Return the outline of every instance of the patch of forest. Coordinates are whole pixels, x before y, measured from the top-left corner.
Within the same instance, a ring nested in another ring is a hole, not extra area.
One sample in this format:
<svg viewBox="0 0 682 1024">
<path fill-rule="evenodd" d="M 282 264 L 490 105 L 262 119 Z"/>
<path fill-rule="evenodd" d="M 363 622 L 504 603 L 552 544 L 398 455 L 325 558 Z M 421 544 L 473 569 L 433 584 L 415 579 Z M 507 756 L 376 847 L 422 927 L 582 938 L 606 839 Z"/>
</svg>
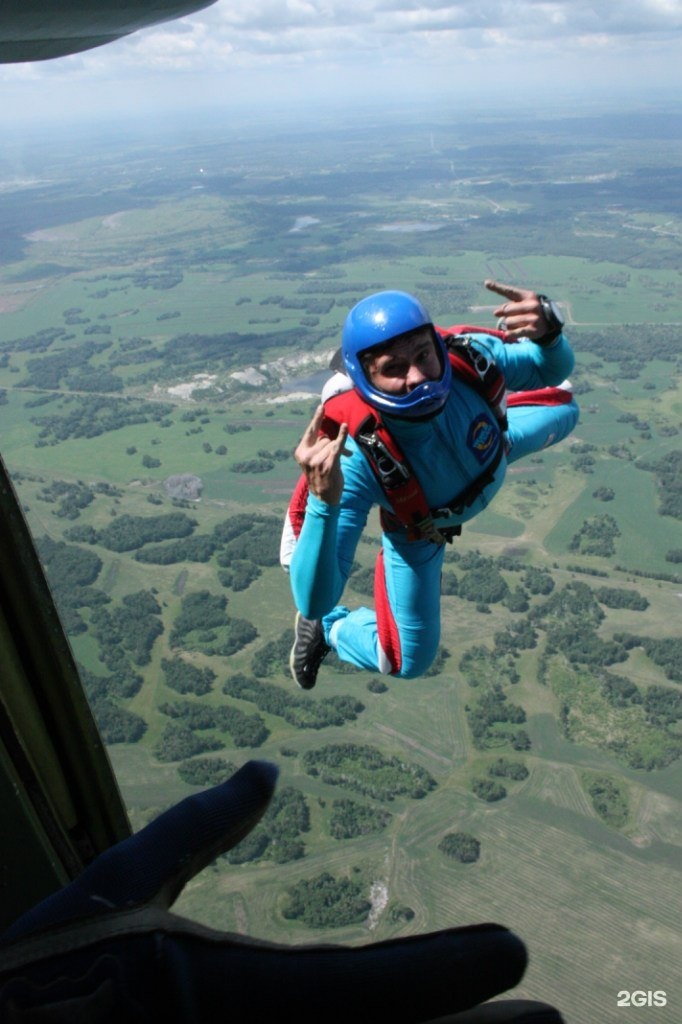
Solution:
<svg viewBox="0 0 682 1024">
<path fill-rule="evenodd" d="M 437 786 L 435 779 L 422 767 L 395 757 L 388 757 L 376 748 L 352 743 L 331 744 L 319 749 L 306 751 L 302 758 L 302 766 L 307 773 L 330 785 L 342 786 L 381 801 L 392 801 L 400 795 L 415 799 L 422 799 Z"/>
<path fill-rule="evenodd" d="M 223 691 L 226 695 L 254 703 L 261 711 L 278 716 L 298 729 L 320 729 L 332 726 L 339 726 L 356 719 L 364 709 L 364 705 L 357 699 L 347 695 L 335 695 L 313 701 L 309 697 L 299 696 L 275 684 L 265 683 L 253 677 L 249 677 L 242 674 L 235 674 L 227 679 L 223 685 Z"/>
<path fill-rule="evenodd" d="M 286 919 L 300 921 L 311 928 L 336 928 L 362 922 L 368 915 L 372 905 L 365 895 L 366 887 L 362 880 L 354 878 L 336 878 L 328 872 L 324 872 L 312 878 L 302 880 L 287 890 L 287 899 L 282 911 L 283 915 Z"/>
</svg>

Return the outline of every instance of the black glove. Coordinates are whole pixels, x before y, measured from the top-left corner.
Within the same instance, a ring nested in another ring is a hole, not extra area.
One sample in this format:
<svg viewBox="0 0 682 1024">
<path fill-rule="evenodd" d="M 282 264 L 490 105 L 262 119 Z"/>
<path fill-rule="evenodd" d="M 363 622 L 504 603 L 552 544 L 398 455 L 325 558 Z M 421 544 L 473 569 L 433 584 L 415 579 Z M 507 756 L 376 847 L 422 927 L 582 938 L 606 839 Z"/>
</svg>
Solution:
<svg viewBox="0 0 682 1024">
<path fill-rule="evenodd" d="M 257 1024 L 293 1020 L 298 1024 L 342 1024 L 420 1022 L 465 1010 L 517 984 L 526 968 L 526 949 L 519 938 L 499 925 L 483 924 L 351 948 L 339 946 L 283 946 L 219 932 L 167 912 L 186 882 L 222 852 L 232 847 L 252 829 L 266 809 L 276 786 L 277 768 L 266 762 L 250 762 L 223 784 L 187 798 L 140 831 L 98 857 L 74 882 L 51 896 L 17 920 L 0 940 L 0 1019 L 19 1024 L 88 1024 L 160 1021 L 164 1024 L 214 1024 L 223 1020 Z M 560 1017 L 516 1017 L 507 1020 L 560 1021 Z M 498 1015 L 503 1003 L 490 1004 Z"/>
</svg>

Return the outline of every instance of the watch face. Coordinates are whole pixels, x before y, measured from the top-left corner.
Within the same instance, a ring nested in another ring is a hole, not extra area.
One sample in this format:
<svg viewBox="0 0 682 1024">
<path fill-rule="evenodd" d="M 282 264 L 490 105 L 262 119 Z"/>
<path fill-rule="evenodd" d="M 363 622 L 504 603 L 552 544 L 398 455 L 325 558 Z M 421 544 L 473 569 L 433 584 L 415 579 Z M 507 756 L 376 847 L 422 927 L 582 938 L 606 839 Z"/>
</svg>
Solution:
<svg viewBox="0 0 682 1024">
<path fill-rule="evenodd" d="M 559 308 L 555 302 L 550 300 L 549 305 L 551 311 L 553 315 L 559 323 L 563 325 L 565 321 L 563 316 Z"/>
</svg>

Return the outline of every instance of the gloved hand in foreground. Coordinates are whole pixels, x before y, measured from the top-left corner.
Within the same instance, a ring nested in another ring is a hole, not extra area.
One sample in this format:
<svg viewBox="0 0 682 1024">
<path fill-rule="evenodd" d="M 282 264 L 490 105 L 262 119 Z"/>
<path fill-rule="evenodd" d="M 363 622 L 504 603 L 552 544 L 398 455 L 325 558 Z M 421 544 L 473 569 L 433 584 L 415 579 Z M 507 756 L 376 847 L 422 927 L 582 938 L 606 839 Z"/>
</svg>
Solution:
<svg viewBox="0 0 682 1024">
<path fill-rule="evenodd" d="M 216 931 L 167 912 L 184 885 L 219 854 L 235 846 L 264 814 L 276 786 L 277 768 L 268 762 L 249 762 L 227 782 L 185 799 L 134 835 L 102 854 L 72 883 L 20 917 L 0 939 L 0 1019 L 19 1024 L 57 1024 L 161 1021 L 165 1024 L 215 1024 L 220 1021 L 255 1024 L 294 1020 L 298 1024 L 382 1024 L 412 1024 L 455 1013 L 474 1006 L 517 984 L 526 967 L 526 947 L 514 934 L 496 924 L 482 924 L 352 948 L 339 946 L 284 946 Z M 523 1004 L 554 1016 L 499 1016 L 506 1003 L 493 1003 L 493 1018 L 479 1016 L 486 1008 L 477 1009 L 472 1020 L 561 1022 L 556 1012 L 539 1004 Z"/>
</svg>

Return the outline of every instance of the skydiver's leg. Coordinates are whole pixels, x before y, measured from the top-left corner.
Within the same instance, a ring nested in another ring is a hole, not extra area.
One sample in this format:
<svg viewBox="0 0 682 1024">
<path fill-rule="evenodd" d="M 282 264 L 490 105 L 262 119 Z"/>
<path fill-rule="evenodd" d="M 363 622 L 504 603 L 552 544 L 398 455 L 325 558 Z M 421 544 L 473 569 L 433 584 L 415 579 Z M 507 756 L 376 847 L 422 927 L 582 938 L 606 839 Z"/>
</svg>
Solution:
<svg viewBox="0 0 682 1024">
<path fill-rule="evenodd" d="M 375 610 L 360 608 L 350 612 L 345 608 L 336 608 L 322 621 L 328 641 L 341 659 L 366 669 L 407 678 L 414 678 L 424 674 L 436 655 L 440 638 L 440 582 L 444 548 L 427 541 L 409 542 L 401 532 L 383 534 L 382 547 L 375 571 Z"/>
<path fill-rule="evenodd" d="M 508 453 L 508 462 L 512 463 L 521 458 L 557 443 L 569 435 L 577 424 L 579 413 L 577 404 L 573 400 L 557 404 L 528 404 L 510 405 L 508 412 L 510 449 Z"/>
</svg>

